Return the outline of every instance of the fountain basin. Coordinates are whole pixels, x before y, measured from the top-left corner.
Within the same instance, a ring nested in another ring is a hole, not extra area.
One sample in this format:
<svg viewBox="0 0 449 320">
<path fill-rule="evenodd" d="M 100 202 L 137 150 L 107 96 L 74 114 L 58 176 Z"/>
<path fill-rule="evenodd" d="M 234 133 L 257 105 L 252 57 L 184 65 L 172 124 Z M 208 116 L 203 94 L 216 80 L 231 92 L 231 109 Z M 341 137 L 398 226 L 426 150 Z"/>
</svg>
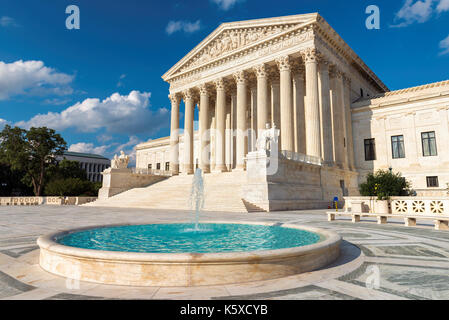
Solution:
<svg viewBox="0 0 449 320">
<path fill-rule="evenodd" d="M 314 270 L 330 264 L 339 256 L 341 237 L 333 232 L 315 228 L 284 224 L 281 228 L 302 230 L 319 235 L 319 241 L 309 245 L 271 250 L 238 251 L 234 252 L 204 253 L 158 253 L 107 251 L 74 247 L 61 244 L 60 240 L 69 235 L 83 231 L 113 226 L 98 226 L 60 232 L 42 236 L 37 241 L 40 248 L 40 266 L 45 270 L 51 273 L 72 279 L 106 284 L 140 286 L 193 286 L 226 284 L 256 281 L 279 278 Z M 216 224 L 232 224 L 250 226 L 276 226 L 271 223 L 212 222 Z"/>
</svg>

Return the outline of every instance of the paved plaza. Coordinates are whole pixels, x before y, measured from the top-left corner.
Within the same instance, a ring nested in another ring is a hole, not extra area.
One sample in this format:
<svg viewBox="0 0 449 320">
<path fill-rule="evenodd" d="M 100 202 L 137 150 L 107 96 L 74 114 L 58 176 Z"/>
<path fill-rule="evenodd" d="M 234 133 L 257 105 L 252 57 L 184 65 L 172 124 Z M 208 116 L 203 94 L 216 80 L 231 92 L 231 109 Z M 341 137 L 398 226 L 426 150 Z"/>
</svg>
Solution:
<svg viewBox="0 0 449 320">
<path fill-rule="evenodd" d="M 431 225 L 421 225 L 412 228 L 404 227 L 402 221 L 393 221 L 386 225 L 377 225 L 373 219 L 354 224 L 345 218 L 329 223 L 323 210 L 267 213 L 219 213 L 209 212 L 202 214 L 201 221 L 219 221 L 228 220 L 277 222 L 317 227 L 334 231 L 343 236 L 342 253 L 338 261 L 323 269 L 307 273 L 274 280 L 215 286 L 189 287 L 137 287 L 115 286 L 73 281 L 47 273 L 38 266 L 39 250 L 35 240 L 42 234 L 79 227 L 121 223 L 137 223 L 187 222 L 190 218 L 190 212 L 158 210 L 79 207 L 72 206 L 60 207 L 52 206 L 21 207 L 0 207 L 0 299 L 389 299 L 449 299 L 449 231 L 434 231 Z"/>
</svg>

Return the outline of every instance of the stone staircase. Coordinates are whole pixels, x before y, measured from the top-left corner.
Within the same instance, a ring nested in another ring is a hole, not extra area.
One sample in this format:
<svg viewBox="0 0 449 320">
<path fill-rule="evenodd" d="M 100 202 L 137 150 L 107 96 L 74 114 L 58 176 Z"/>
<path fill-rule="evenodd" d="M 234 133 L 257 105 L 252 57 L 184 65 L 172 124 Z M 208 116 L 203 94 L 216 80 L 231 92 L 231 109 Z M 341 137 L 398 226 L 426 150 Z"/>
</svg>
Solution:
<svg viewBox="0 0 449 320">
<path fill-rule="evenodd" d="M 193 175 L 181 175 L 171 177 L 165 180 L 143 188 L 135 188 L 104 200 L 99 200 L 85 205 L 87 206 L 135 208 L 169 209 L 180 210 L 190 210 L 190 197 Z M 246 184 L 246 172 L 228 172 L 224 173 L 213 173 L 204 175 L 204 182 L 205 196 L 204 211 L 243 212 L 256 211 L 258 210 L 249 210 L 247 205 L 243 201 L 241 195 L 242 185 Z"/>
</svg>

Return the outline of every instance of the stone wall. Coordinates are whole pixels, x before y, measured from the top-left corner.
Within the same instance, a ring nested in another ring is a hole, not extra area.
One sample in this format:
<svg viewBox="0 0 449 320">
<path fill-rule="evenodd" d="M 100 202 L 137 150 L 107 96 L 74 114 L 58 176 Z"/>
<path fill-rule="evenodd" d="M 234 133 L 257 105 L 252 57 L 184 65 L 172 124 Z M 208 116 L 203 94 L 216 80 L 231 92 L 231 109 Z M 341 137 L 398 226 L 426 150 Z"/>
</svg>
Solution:
<svg viewBox="0 0 449 320">
<path fill-rule="evenodd" d="M 343 191 L 340 185 L 340 180 L 344 180 L 349 192 L 353 193 L 357 192 L 357 173 L 305 162 L 291 160 L 284 157 L 282 155 L 277 158 L 271 158 L 262 152 L 250 152 L 247 157 L 247 183 L 243 187 L 243 199 L 248 202 L 267 211 L 295 210 L 306 209 L 324 209 L 332 206 L 333 197 L 338 196 L 341 200 L 343 197 Z M 269 160 L 273 165 L 277 161 L 277 169 L 270 173 L 271 168 L 266 166 Z"/>
<path fill-rule="evenodd" d="M 131 169 L 116 169 L 108 168 L 103 173 L 103 183 L 102 187 L 99 191 L 98 199 L 105 199 L 134 188 L 139 188 L 148 186 L 152 184 L 163 180 L 167 178 L 166 176 L 160 176 L 144 174 L 133 173 Z"/>
</svg>

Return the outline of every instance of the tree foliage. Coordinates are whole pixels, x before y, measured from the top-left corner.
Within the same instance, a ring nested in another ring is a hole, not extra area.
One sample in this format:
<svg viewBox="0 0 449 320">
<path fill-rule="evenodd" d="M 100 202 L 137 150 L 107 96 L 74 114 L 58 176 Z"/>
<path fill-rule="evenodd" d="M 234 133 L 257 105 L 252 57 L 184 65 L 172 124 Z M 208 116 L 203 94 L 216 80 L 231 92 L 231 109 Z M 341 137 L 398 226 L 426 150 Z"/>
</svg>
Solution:
<svg viewBox="0 0 449 320">
<path fill-rule="evenodd" d="M 389 171 L 383 170 L 379 170 L 374 173 L 370 173 L 367 175 L 366 182 L 360 185 L 360 194 L 363 196 L 376 196 L 378 200 L 387 200 L 393 196 L 406 196 L 410 194 L 410 183 L 399 173 L 393 173 Z"/>
<path fill-rule="evenodd" d="M 23 171 L 24 175 L 22 181 L 33 187 L 34 194 L 38 196 L 42 195 L 47 169 L 56 164 L 56 157 L 62 155 L 67 148 L 66 143 L 63 138 L 52 129 L 45 127 L 35 128 L 33 127 L 28 130 L 23 129 L 6 125 L 0 133 L 0 161 L 10 166 L 11 170 Z"/>
<path fill-rule="evenodd" d="M 52 180 L 46 184 L 45 189 L 45 194 L 51 196 L 97 196 L 100 186 L 98 183 L 94 183 L 84 179 L 78 178 L 60 178 Z"/>
</svg>

